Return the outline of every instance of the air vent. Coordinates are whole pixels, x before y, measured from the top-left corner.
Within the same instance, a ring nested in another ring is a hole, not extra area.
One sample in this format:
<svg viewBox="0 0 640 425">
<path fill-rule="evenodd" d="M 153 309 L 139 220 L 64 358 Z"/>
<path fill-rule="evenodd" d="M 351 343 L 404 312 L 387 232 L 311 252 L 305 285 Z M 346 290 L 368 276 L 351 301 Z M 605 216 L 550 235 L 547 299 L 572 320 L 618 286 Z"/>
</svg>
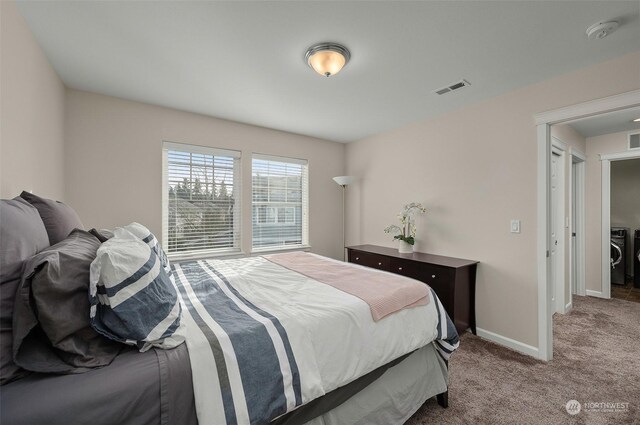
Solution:
<svg viewBox="0 0 640 425">
<path fill-rule="evenodd" d="M 470 83 L 464 79 L 450 85 L 434 91 L 436 94 L 441 95 L 457 90 L 470 85 Z"/>
<path fill-rule="evenodd" d="M 628 149 L 631 150 L 640 149 L 640 133 L 632 133 L 628 135 Z"/>
</svg>

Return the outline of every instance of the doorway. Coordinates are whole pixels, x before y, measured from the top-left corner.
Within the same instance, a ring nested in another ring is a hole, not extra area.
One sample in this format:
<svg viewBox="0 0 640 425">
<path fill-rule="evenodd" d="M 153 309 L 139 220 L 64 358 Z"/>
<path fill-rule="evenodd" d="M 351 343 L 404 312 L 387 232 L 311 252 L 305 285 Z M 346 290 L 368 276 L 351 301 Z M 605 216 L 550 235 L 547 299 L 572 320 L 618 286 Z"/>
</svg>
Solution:
<svg viewBox="0 0 640 425">
<path fill-rule="evenodd" d="M 626 221 L 622 222 L 616 216 L 612 221 L 612 163 L 619 165 L 625 165 L 640 166 L 640 150 L 631 150 L 624 152 L 601 155 L 602 179 L 602 240 L 601 252 L 602 274 L 602 288 L 601 292 L 603 298 L 611 298 L 612 292 L 611 264 L 612 252 L 612 225 L 621 226 L 625 227 Z M 634 261 L 635 257 L 632 256 L 633 248 L 631 242 L 634 238 L 632 233 L 635 229 L 636 225 L 631 225 L 627 231 L 625 239 L 629 253 L 625 250 L 620 254 L 625 256 L 625 258 L 621 258 L 617 266 L 622 267 L 627 270 L 622 270 L 623 285 L 626 284 L 625 278 L 628 271 L 625 263 Z M 634 185 L 631 189 L 640 188 L 640 185 Z M 640 194 L 634 193 L 633 195 L 637 199 Z"/>
<path fill-rule="evenodd" d="M 555 310 L 555 303 L 551 300 L 556 290 L 553 281 L 553 266 L 551 262 L 550 253 L 553 239 L 551 233 L 551 168 L 552 148 L 551 125 L 568 122 L 573 120 L 601 115 L 607 113 L 640 107 L 640 89 L 629 92 L 537 114 L 535 116 L 537 139 L 537 167 L 538 171 L 537 200 L 537 261 L 538 295 L 538 358 L 547 361 L 553 359 L 553 340 L 552 315 Z"/>
<path fill-rule="evenodd" d="M 577 145 L 583 144 L 584 140 L 576 138 L 576 134 L 567 133 L 567 126 L 553 129 L 551 158 L 550 163 L 550 222 L 551 239 L 550 256 L 552 288 L 551 301 L 554 313 L 566 314 L 573 306 L 573 294 L 584 295 L 584 263 L 584 240 L 583 236 L 585 203 L 585 196 L 584 163 L 586 156 Z M 563 137 L 568 137 L 566 142 Z"/>
<path fill-rule="evenodd" d="M 610 215 L 612 234 L 611 241 L 613 252 L 621 254 L 615 261 L 612 254 L 611 289 L 611 297 L 627 301 L 640 302 L 640 158 L 632 158 L 634 159 L 611 161 L 611 191 L 610 189 L 611 209 Z M 640 131 L 627 135 L 630 142 L 634 134 L 640 136 Z"/>
<path fill-rule="evenodd" d="M 585 167 L 586 155 L 572 148 L 571 157 L 571 164 L 570 185 L 571 189 L 570 210 L 571 222 L 570 236 L 570 289 L 569 293 L 570 297 L 568 305 L 570 310 L 573 303 L 573 295 L 586 296 L 586 286 L 585 279 L 586 267 L 585 262 L 586 252 L 585 235 L 586 237 L 585 211 L 586 207 L 585 202 L 585 189 L 586 185 L 585 176 Z"/>
<path fill-rule="evenodd" d="M 550 225 L 551 229 L 551 241 L 552 243 L 550 253 L 553 285 L 552 302 L 554 306 L 554 311 L 558 313 L 564 313 L 565 261 L 565 251 L 564 247 L 565 243 L 565 151 L 559 147 L 558 139 L 554 139 L 554 145 L 552 150 L 551 165 L 551 221 Z"/>
</svg>

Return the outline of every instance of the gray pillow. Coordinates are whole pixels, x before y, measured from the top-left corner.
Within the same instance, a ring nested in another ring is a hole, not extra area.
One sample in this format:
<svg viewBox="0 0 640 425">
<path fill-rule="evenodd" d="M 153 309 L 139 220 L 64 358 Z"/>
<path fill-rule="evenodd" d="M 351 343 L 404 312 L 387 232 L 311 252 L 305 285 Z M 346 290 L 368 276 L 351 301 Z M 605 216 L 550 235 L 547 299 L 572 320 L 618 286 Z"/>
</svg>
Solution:
<svg viewBox="0 0 640 425">
<path fill-rule="evenodd" d="M 89 234 L 90 233 L 96 237 L 102 243 L 103 243 L 110 239 L 114 236 L 113 232 L 107 229 L 102 229 L 98 230 L 98 229 L 93 228 L 89 230 Z"/>
<path fill-rule="evenodd" d="M 12 356 L 12 342 L 13 310 L 16 288 L 20 282 L 22 269 L 24 261 L 49 246 L 47 232 L 36 208 L 18 197 L 12 200 L 0 200 L 0 385 L 18 378 L 23 374 L 13 361 Z"/>
<path fill-rule="evenodd" d="M 20 196 L 36 208 L 38 211 L 46 229 L 49 239 L 49 244 L 54 245 L 65 239 L 74 228 L 85 229 L 82 223 L 74 209 L 61 202 L 43 198 L 25 191 L 23 191 Z"/>
<path fill-rule="evenodd" d="M 82 373 L 92 368 L 108 365 L 119 352 L 123 346 L 100 335 L 92 329 L 89 322 L 90 310 L 88 294 L 91 262 L 95 259 L 97 250 L 101 244 L 99 240 L 88 232 L 76 229 L 63 241 L 40 252 L 25 263 L 23 278 L 18 289 L 14 311 L 14 335 L 13 350 L 15 363 L 27 370 L 38 372 L 65 373 Z"/>
</svg>

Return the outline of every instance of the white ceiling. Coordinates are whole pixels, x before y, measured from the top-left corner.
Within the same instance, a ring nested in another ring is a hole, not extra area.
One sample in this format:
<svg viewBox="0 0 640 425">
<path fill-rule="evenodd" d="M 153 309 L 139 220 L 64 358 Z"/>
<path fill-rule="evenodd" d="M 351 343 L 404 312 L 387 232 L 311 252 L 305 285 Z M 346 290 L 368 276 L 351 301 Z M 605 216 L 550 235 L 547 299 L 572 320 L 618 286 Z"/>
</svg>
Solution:
<svg viewBox="0 0 640 425">
<path fill-rule="evenodd" d="M 297 2 L 85 1 L 20 1 L 19 8 L 64 83 L 70 87 L 342 142 L 352 141 L 434 115 L 520 87 L 637 50 L 640 45 L 639 1 L 526 1 L 354 2 L 304 1 Z M 352 51 L 352 60 L 339 75 L 326 79 L 317 75 L 304 64 L 303 56 L 308 46 L 321 41 L 339 41 Z M 584 30 L 595 21 L 618 19 L 623 23 L 617 31 L 603 40 L 588 40 Z M 443 96 L 437 96 L 432 91 L 465 77 L 472 86 Z"/>
<path fill-rule="evenodd" d="M 585 138 L 626 131 L 640 130 L 640 122 L 635 122 L 632 120 L 640 118 L 640 107 L 636 108 L 632 108 L 599 115 L 570 122 L 568 124 L 581 134 Z"/>
</svg>

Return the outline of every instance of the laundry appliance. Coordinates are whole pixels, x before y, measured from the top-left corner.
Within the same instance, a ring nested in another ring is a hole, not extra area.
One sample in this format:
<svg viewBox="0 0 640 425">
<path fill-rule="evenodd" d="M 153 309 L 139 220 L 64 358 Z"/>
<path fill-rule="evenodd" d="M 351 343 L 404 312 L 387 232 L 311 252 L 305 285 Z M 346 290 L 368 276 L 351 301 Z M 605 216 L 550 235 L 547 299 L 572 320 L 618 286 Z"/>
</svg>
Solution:
<svg viewBox="0 0 640 425">
<path fill-rule="evenodd" d="M 611 259 L 610 263 L 611 267 L 611 284 L 624 285 L 626 282 L 626 272 L 627 258 L 628 238 L 630 234 L 630 230 L 628 228 L 618 227 L 611 227 Z"/>
</svg>

